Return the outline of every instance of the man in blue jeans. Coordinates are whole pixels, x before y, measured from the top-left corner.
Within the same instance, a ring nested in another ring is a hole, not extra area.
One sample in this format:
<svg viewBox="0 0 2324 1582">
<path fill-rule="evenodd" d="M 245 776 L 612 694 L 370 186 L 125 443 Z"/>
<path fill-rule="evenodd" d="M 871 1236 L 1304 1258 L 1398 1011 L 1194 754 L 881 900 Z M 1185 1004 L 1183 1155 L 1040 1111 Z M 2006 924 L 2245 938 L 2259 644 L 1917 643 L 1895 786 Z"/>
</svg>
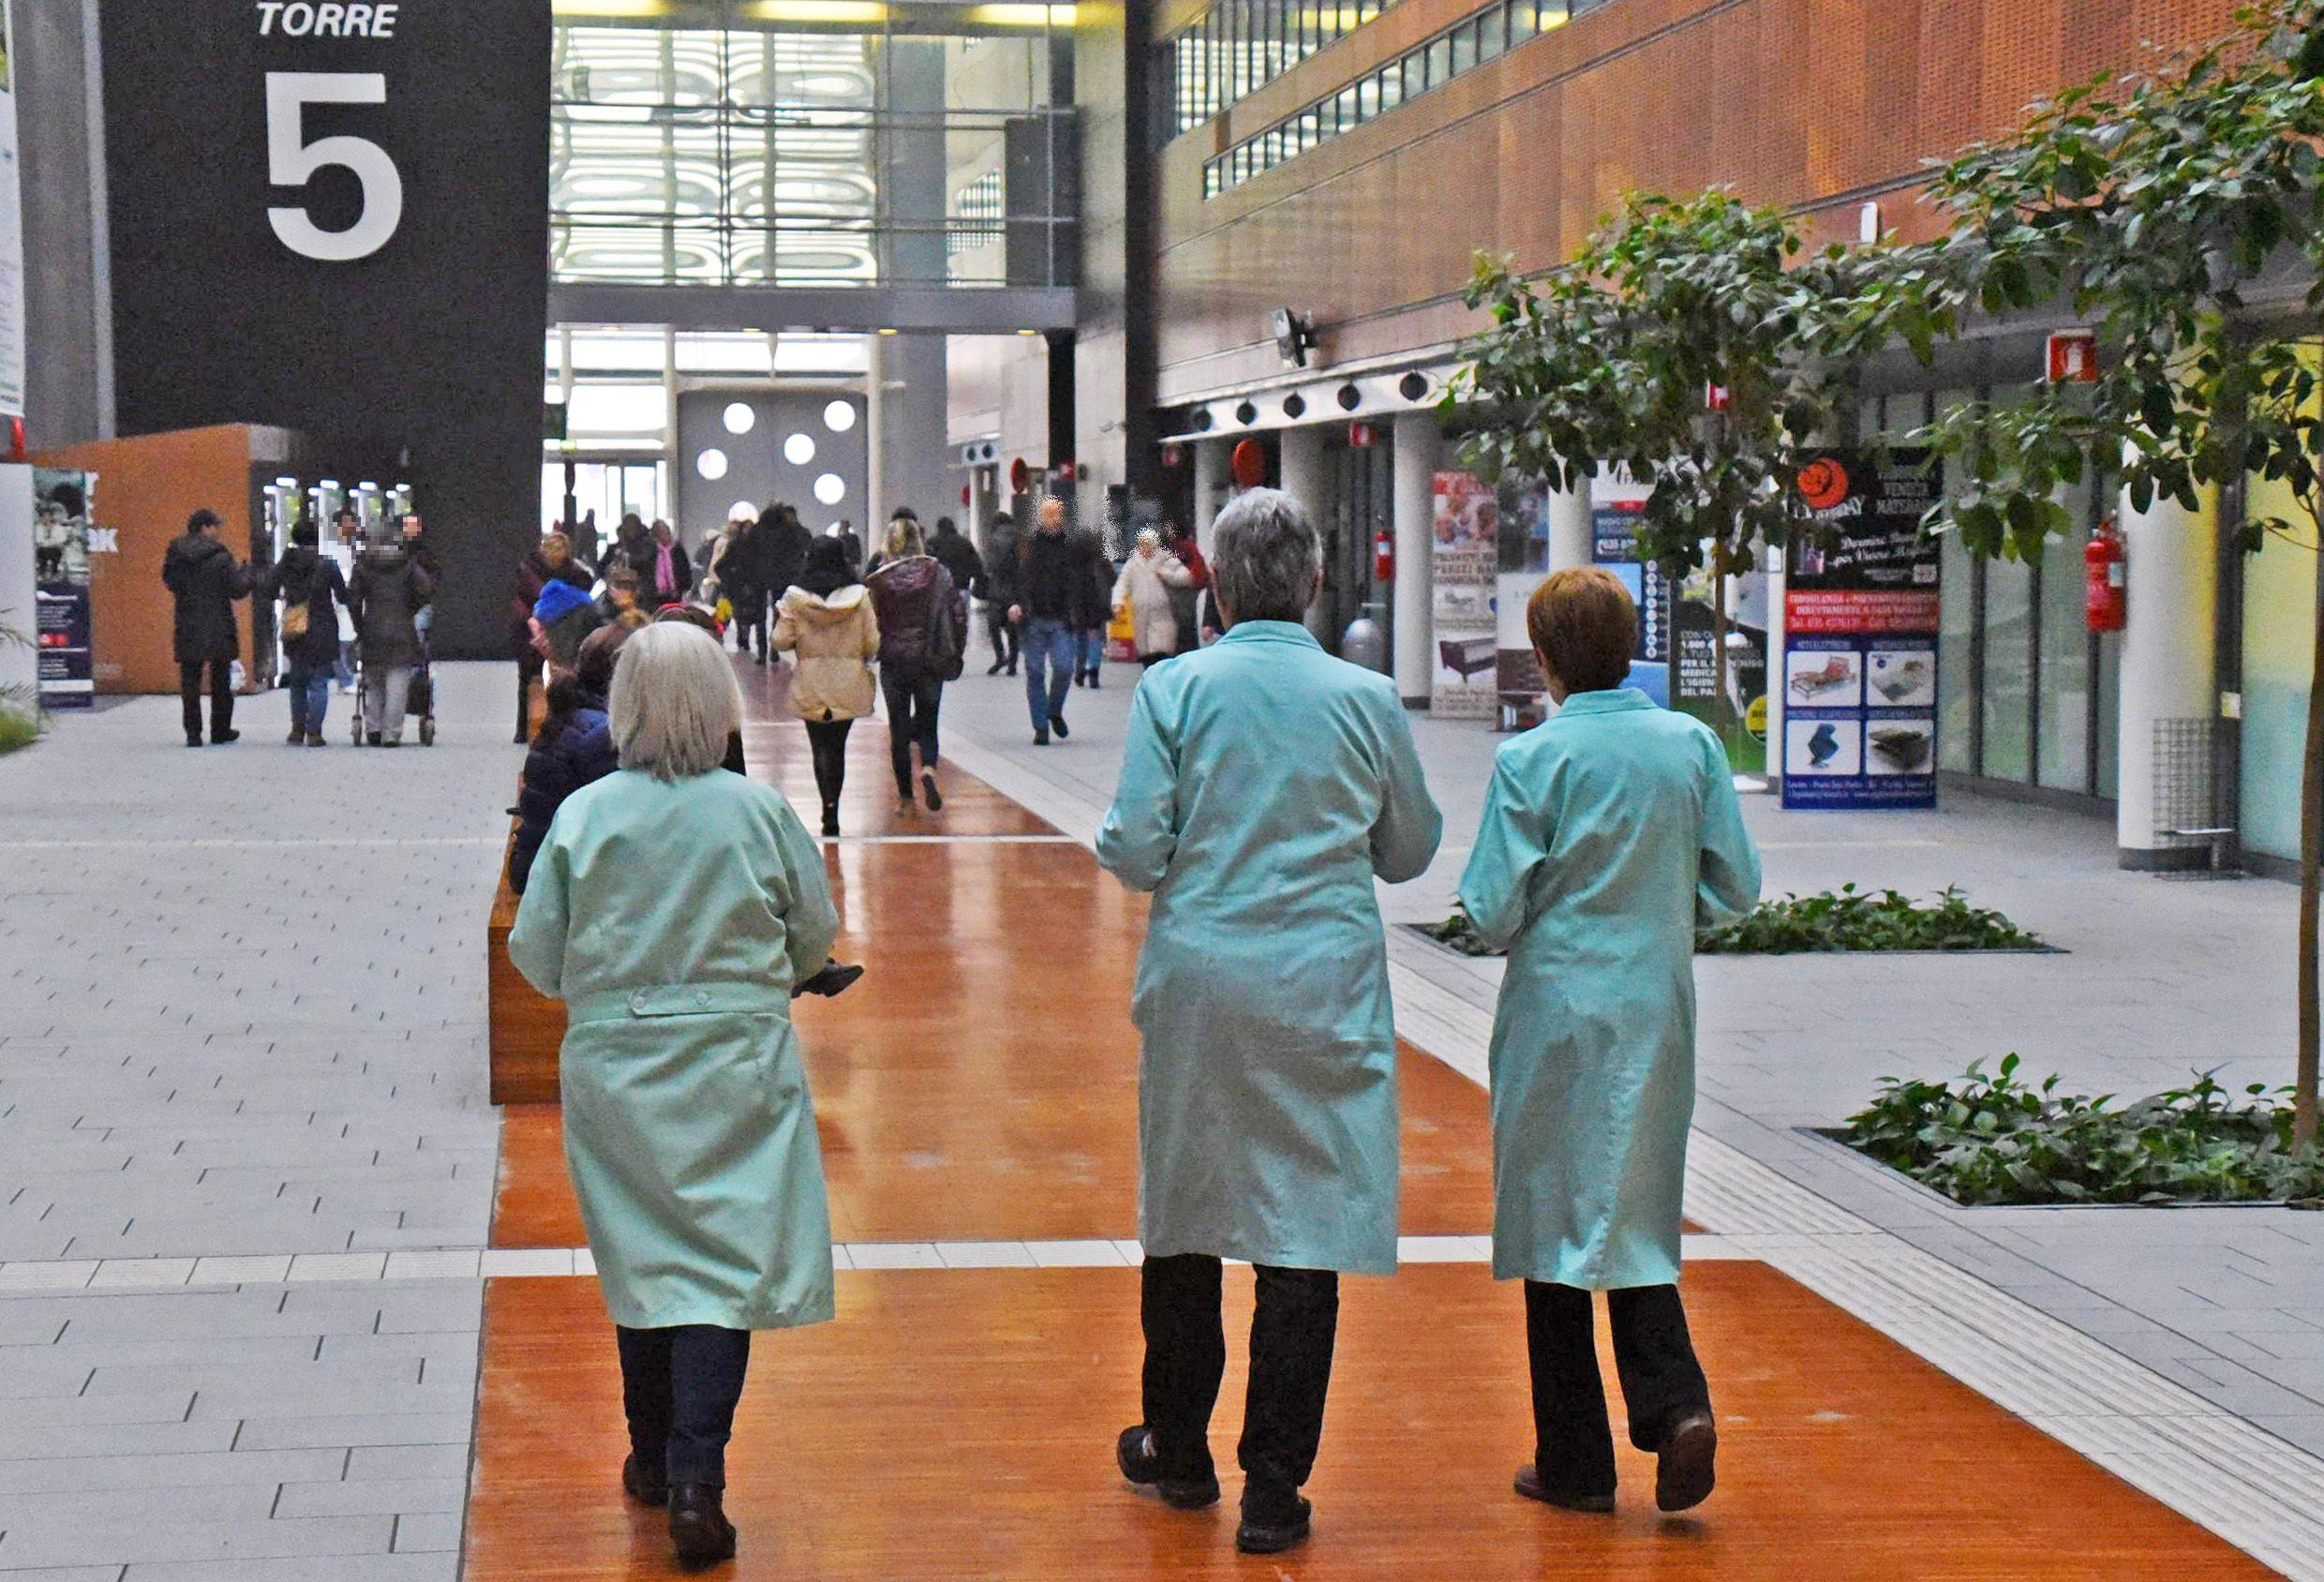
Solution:
<svg viewBox="0 0 2324 1582">
<path fill-rule="evenodd" d="M 1052 497 L 1043 501 L 1036 515 L 1036 530 L 1023 546 L 1018 583 L 1018 601 L 1009 613 L 1011 622 L 1022 630 L 1021 656 L 1025 665 L 1027 697 L 1036 747 L 1049 745 L 1052 732 L 1061 741 L 1070 735 L 1063 711 L 1080 659 L 1079 631 L 1091 622 L 1094 581 L 1090 569 L 1094 545 L 1069 532 L 1065 502 Z"/>
</svg>

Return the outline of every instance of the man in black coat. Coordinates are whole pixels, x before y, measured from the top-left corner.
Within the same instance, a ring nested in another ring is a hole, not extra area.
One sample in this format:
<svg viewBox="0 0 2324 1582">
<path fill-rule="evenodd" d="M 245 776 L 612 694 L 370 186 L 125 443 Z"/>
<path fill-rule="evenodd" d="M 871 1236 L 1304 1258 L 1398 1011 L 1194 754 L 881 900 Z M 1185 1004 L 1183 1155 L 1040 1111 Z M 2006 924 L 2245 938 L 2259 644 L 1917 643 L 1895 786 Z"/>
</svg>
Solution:
<svg viewBox="0 0 2324 1582">
<path fill-rule="evenodd" d="M 973 545 L 959 530 L 952 517 L 940 515 L 928 546 L 930 552 L 950 574 L 957 589 L 965 596 L 985 597 L 983 563 Z"/>
<path fill-rule="evenodd" d="M 201 707 L 204 668 L 208 670 L 211 741 L 223 746 L 239 739 L 232 726 L 233 700 L 231 667 L 240 651 L 239 630 L 231 602 L 248 596 L 252 585 L 249 568 L 236 562 L 231 551 L 214 535 L 222 519 L 206 507 L 191 514 L 184 535 L 171 543 L 166 552 L 161 577 L 174 598 L 173 649 L 180 670 L 184 726 L 188 747 L 203 746 Z"/>
</svg>

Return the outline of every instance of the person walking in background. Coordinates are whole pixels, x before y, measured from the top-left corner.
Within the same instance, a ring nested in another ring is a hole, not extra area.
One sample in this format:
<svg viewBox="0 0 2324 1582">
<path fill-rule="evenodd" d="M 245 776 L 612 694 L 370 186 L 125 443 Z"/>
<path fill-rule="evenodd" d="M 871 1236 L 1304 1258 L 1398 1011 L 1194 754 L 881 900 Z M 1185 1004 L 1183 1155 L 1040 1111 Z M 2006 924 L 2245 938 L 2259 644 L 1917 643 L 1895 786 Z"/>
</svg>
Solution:
<svg viewBox="0 0 2324 1582">
<path fill-rule="evenodd" d="M 544 657 L 533 641 L 532 618 L 547 584 L 559 581 L 585 594 L 594 580 L 593 571 L 576 558 L 570 539 L 561 532 L 551 531 L 521 559 L 513 585 L 509 609 L 509 634 L 517 669 L 517 710 L 514 740 L 521 743 L 532 739 L 530 710 L 533 689 L 544 682 Z"/>
<path fill-rule="evenodd" d="M 985 573 L 981 558 L 967 538 L 960 532 L 954 519 L 948 515 L 939 515 L 928 543 L 928 550 L 951 575 L 956 590 L 965 598 L 976 596 L 983 586 Z"/>
<path fill-rule="evenodd" d="M 1706 1381 L 1693 1351 L 1679 1294 L 1682 1183 L 1694 1092 L 1695 933 L 1743 916 L 1759 897 L 1760 861 L 1743 824 L 1726 753 L 1713 730 L 1626 687 L 1638 617 L 1627 590 L 1602 567 L 1555 572 L 1529 600 L 1527 625 L 1557 713 L 1501 748 L 1459 897 L 1482 942 L 1510 949 L 1489 1053 L 1496 1188 L 1494 1275 L 1524 1280 L 1536 1439 L 1535 1458 L 1515 1476 L 1519 1495 L 1572 1511 L 1611 1512 L 1617 1472 L 1592 1326 L 1591 1291 L 1604 1291 L 1632 1444 L 1658 1456 L 1657 1506 L 1665 1513 L 1691 1508 L 1713 1491 L 1717 1438 Z"/>
<path fill-rule="evenodd" d="M 913 746 L 918 744 L 920 783 L 930 812 L 941 811 L 943 799 L 936 773 L 939 754 L 938 723 L 944 685 L 960 675 L 966 619 L 966 601 L 946 567 L 926 550 L 917 521 L 901 514 L 890 522 L 879 567 L 867 580 L 879 634 L 880 686 L 887 708 L 892 767 L 901 812 L 914 808 Z"/>
<path fill-rule="evenodd" d="M 1020 545 L 1019 531 L 1008 513 L 997 513 L 988 530 L 982 561 L 984 573 L 981 588 L 989 636 L 995 655 L 987 675 L 999 674 L 1005 669 L 1011 678 L 1018 674 L 1020 626 L 1011 607 L 1019 603 Z"/>
<path fill-rule="evenodd" d="M 1077 683 L 1094 689 L 1100 687 L 1113 604 L 1112 596 L 1116 575 L 1098 533 L 1074 534 L 1083 555 L 1083 572 L 1089 585 L 1081 624 L 1078 632 Z"/>
<path fill-rule="evenodd" d="M 1164 545 L 1186 571 L 1189 580 L 1182 587 L 1173 587 L 1170 594 L 1173 614 L 1177 621 L 1177 652 L 1186 652 L 1201 646 L 1201 607 L 1211 581 L 1207 562 L 1193 531 L 1169 523 L 1164 530 Z"/>
<path fill-rule="evenodd" d="M 585 565 L 593 568 L 598 567 L 601 549 L 601 535 L 594 508 L 586 512 L 579 522 L 568 528 L 574 556 Z"/>
<path fill-rule="evenodd" d="M 1036 513 L 1035 530 L 1021 548 L 1017 599 L 1010 608 L 1009 620 L 1021 629 L 1027 696 L 1036 747 L 1049 745 L 1052 732 L 1060 741 L 1070 736 L 1064 715 L 1065 703 L 1080 663 L 1080 632 L 1092 620 L 1091 606 L 1098 604 L 1090 569 L 1091 553 L 1085 542 L 1069 532 L 1065 503 L 1052 497 L 1044 500 Z"/>
<path fill-rule="evenodd" d="M 351 578 L 361 544 L 360 517 L 351 507 L 343 506 L 335 514 L 332 542 L 321 551 L 338 566 L 344 582 Z M 343 604 L 336 615 L 338 647 L 334 676 L 342 693 L 351 697 L 357 691 L 356 637 L 351 612 Z"/>
<path fill-rule="evenodd" d="M 1179 629 L 1174 600 L 1177 593 L 1191 587 L 1192 576 L 1176 557 L 1162 548 L 1160 533 L 1150 529 L 1140 531 L 1135 548 L 1110 590 L 1110 606 L 1117 612 L 1128 610 L 1133 623 L 1134 647 L 1141 664 L 1150 666 L 1179 652 Z"/>
<path fill-rule="evenodd" d="M 185 533 L 169 544 L 160 575 L 173 600 L 173 652 L 180 670 L 183 725 L 188 747 L 203 746 L 201 707 L 205 672 L 210 707 L 210 741 L 223 746 L 240 739 L 232 725 L 234 698 L 231 670 L 241 649 L 240 634 L 232 604 L 251 592 L 251 574 L 214 534 L 223 519 L 205 507 L 190 514 Z"/>
<path fill-rule="evenodd" d="M 862 574 L 865 561 L 865 545 L 861 537 L 853 527 L 851 520 L 842 519 L 833 526 L 830 535 L 842 544 L 845 553 L 849 570 L 859 577 Z"/>
<path fill-rule="evenodd" d="M 618 769 L 608 715 L 610 686 L 617 659 L 631 632 L 618 627 L 603 627 L 583 641 L 574 669 L 558 677 L 549 688 L 546 712 L 527 758 L 516 810 L 518 822 L 509 853 L 508 874 L 512 891 L 522 896 L 529 881 L 531 866 L 560 806 L 574 792 Z"/>
<path fill-rule="evenodd" d="M 413 674 L 424 653 L 416 617 L 432 601 L 437 578 L 401 541 L 400 531 L 391 529 L 393 535 L 364 549 L 350 585 L 350 604 L 354 616 L 363 669 L 362 709 L 365 738 L 371 746 L 399 747 Z"/>
<path fill-rule="evenodd" d="M 834 838 L 840 833 L 839 804 L 844 784 L 846 742 L 855 721 L 873 711 L 875 684 L 868 663 L 880 652 L 881 634 L 869 594 L 848 565 L 843 545 L 835 537 L 814 540 L 798 581 L 783 594 L 778 605 L 780 616 L 771 641 L 774 649 L 797 654 L 789 693 L 790 707 L 805 724 L 822 810 L 822 835 Z"/>
<path fill-rule="evenodd" d="M 319 533 L 311 517 L 303 517 L 292 528 L 290 546 L 267 577 L 264 597 L 270 602 L 279 597 L 284 606 L 276 625 L 288 664 L 287 688 L 290 695 L 290 724 L 288 744 L 320 748 L 327 744 L 323 732 L 338 646 L 338 607 L 349 596 L 348 586 L 337 565 L 319 553 Z"/>
<path fill-rule="evenodd" d="M 1207 1434 L 1226 1360 L 1221 1323 L 1222 1258 L 1255 1264 L 1257 1294 L 1240 1464 L 1246 1474 L 1237 1546 L 1247 1553 L 1278 1553 L 1307 1538 L 1311 1510 L 1300 1494 L 1317 1456 L 1335 1341 L 1339 1273 L 1394 1273 L 1399 1185 L 1396 1047 L 1376 881 L 1406 882 L 1427 870 L 1442 834 L 1400 700 L 1390 680 L 1327 655 L 1300 621 L 1321 584 L 1320 543 L 1292 497 L 1261 488 L 1241 495 L 1219 518 L 1216 570 L 1231 629 L 1215 647 L 1146 672 L 1133 700 L 1118 790 L 1095 843 L 1098 860 L 1131 890 L 1154 895 L 1133 1001 L 1140 1035 L 1140 1237 L 1142 1244 L 1143 1415 L 1115 1447 L 1122 1474 L 1184 1510 L 1219 1499 Z"/>
<path fill-rule="evenodd" d="M 616 665 L 608 716 L 620 770 L 569 796 L 536 857 L 508 944 L 511 962 L 539 992 L 565 1001 L 568 1022 L 560 1057 L 567 1160 L 620 1356 L 630 1445 L 620 1482 L 632 1500 L 666 1509 L 671 1544 L 680 1563 L 703 1566 L 735 1555 L 737 1534 L 724 1514 L 725 1455 L 747 1371 L 752 1332 L 825 1322 L 833 1315 L 833 1263 L 827 1196 L 812 1097 L 789 1012 L 793 989 L 824 967 L 838 924 L 822 855 L 778 790 L 719 769 L 743 708 L 736 675 L 715 639 L 686 622 L 663 622 L 633 634 Z"/>
<path fill-rule="evenodd" d="M 638 578 L 639 603 L 648 616 L 666 604 L 683 602 L 692 590 L 693 579 L 692 562 L 668 522 L 657 520 L 648 533 L 634 542 L 626 560 Z"/>
</svg>

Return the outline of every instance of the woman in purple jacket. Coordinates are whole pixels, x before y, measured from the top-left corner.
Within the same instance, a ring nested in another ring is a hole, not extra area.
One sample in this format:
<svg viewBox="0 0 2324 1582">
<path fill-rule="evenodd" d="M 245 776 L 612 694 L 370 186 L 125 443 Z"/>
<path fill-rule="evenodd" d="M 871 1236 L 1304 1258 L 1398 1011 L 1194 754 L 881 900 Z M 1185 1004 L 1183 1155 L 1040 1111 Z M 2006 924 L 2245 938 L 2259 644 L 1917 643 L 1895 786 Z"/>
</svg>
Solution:
<svg viewBox="0 0 2324 1582">
<path fill-rule="evenodd" d="M 909 516 L 899 515 L 888 527 L 878 569 L 866 579 L 880 635 L 880 679 L 888 712 L 891 755 L 901 812 L 916 807 L 912 760 L 913 743 L 919 745 L 921 788 L 931 812 L 941 810 L 943 799 L 935 772 L 938 760 L 938 721 L 944 683 L 960 676 L 967 614 L 965 597 L 943 564 L 928 554 L 920 526 Z"/>
</svg>

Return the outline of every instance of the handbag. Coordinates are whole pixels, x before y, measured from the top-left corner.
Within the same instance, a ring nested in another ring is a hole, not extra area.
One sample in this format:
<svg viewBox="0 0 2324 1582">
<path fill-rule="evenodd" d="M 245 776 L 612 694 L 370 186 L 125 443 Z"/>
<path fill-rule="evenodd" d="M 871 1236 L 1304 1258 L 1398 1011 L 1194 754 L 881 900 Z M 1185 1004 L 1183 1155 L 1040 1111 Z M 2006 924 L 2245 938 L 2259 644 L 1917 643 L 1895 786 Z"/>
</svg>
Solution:
<svg viewBox="0 0 2324 1582">
<path fill-rule="evenodd" d="M 937 679 L 947 682 L 959 679 L 963 673 L 965 657 L 960 619 L 956 604 L 959 595 L 953 594 L 934 599 L 930 616 L 927 647 L 927 656 L 930 673 Z"/>
<path fill-rule="evenodd" d="M 287 642 L 305 638 L 310 631 L 312 616 L 311 600 L 316 590 L 311 582 L 304 593 L 294 602 L 286 604 L 279 625 L 280 637 Z"/>
</svg>

